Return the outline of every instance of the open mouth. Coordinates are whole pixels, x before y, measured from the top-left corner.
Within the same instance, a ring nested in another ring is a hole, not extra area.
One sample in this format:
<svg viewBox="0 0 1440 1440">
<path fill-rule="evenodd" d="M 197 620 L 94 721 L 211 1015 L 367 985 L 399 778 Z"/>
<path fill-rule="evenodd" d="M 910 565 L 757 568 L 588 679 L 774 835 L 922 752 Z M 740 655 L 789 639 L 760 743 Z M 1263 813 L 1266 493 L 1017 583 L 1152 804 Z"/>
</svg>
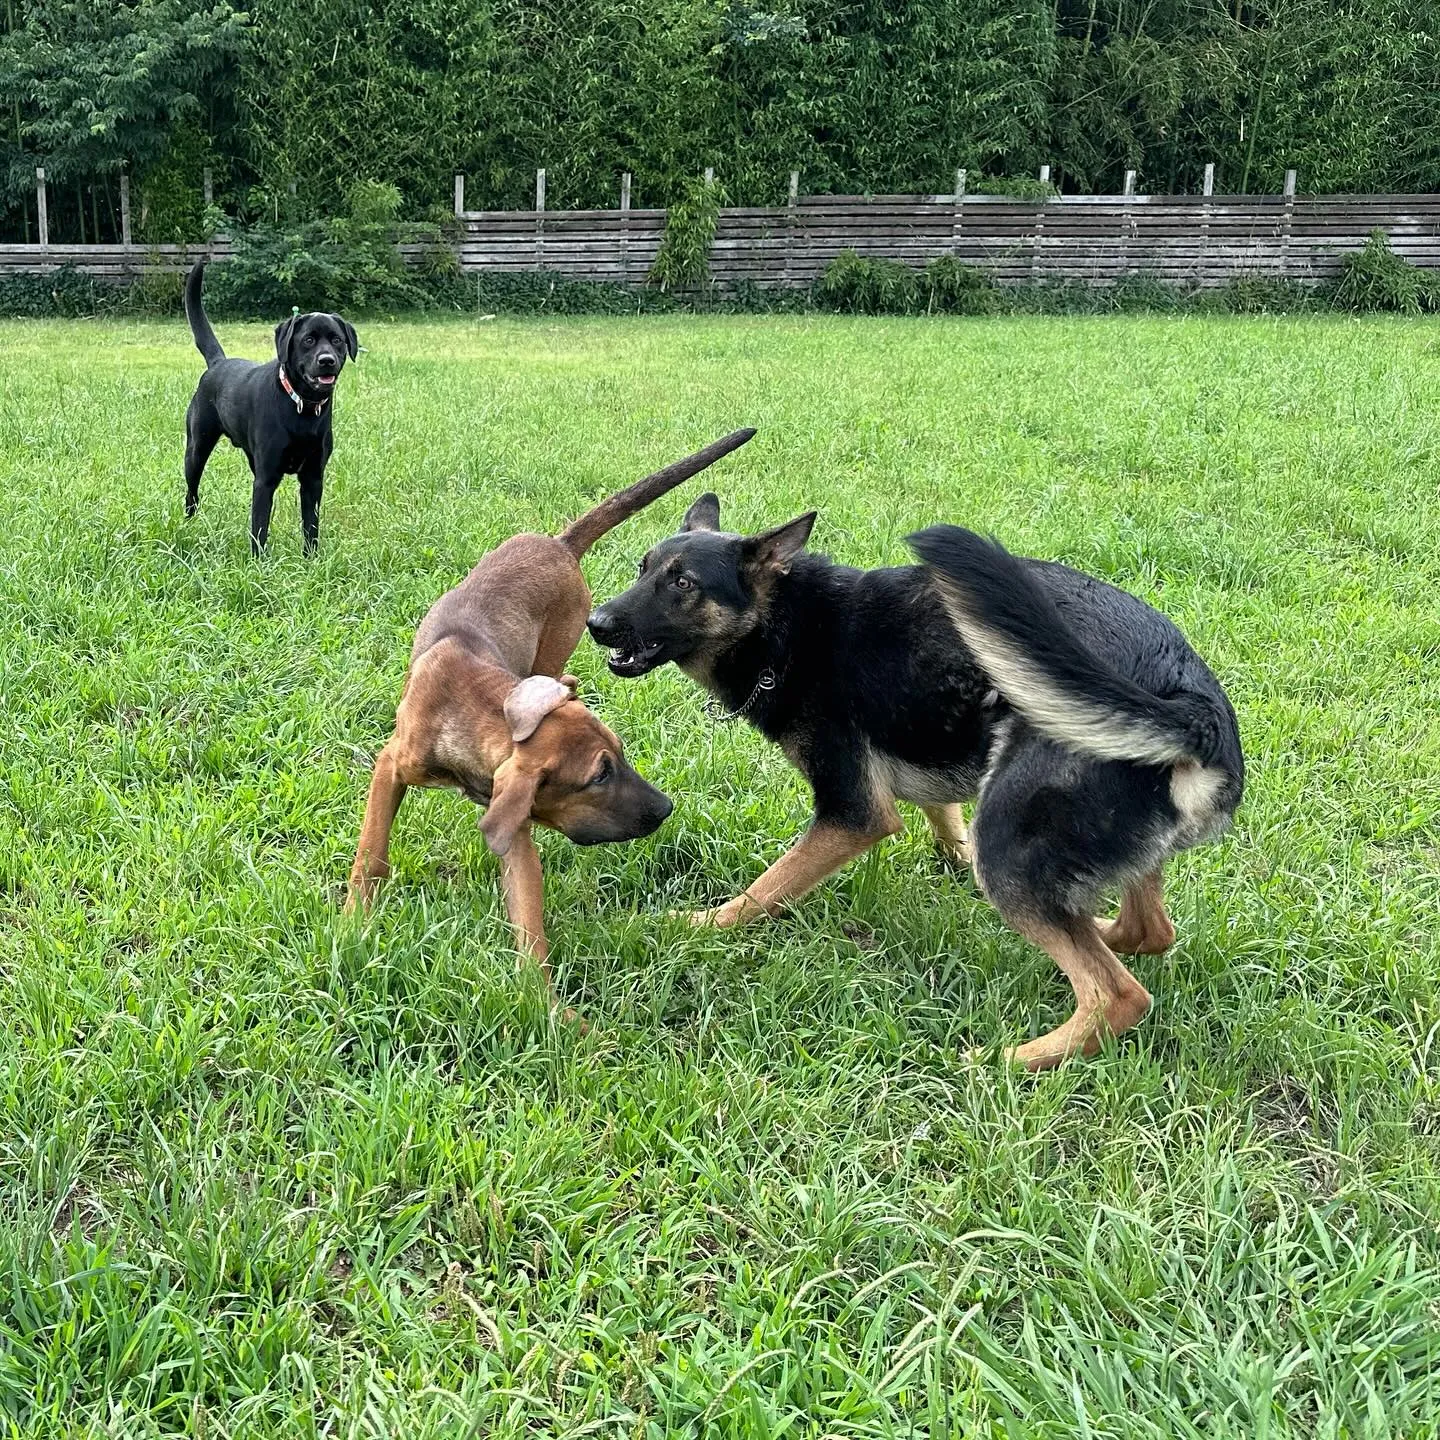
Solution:
<svg viewBox="0 0 1440 1440">
<path fill-rule="evenodd" d="M 612 649 L 608 661 L 610 672 L 620 677 L 631 678 L 645 674 L 659 664 L 663 642 L 647 643 L 638 640 Z"/>
<path fill-rule="evenodd" d="M 318 374 L 315 378 L 315 382 L 322 387 L 326 387 L 333 386 L 338 378 L 337 375 Z"/>
</svg>

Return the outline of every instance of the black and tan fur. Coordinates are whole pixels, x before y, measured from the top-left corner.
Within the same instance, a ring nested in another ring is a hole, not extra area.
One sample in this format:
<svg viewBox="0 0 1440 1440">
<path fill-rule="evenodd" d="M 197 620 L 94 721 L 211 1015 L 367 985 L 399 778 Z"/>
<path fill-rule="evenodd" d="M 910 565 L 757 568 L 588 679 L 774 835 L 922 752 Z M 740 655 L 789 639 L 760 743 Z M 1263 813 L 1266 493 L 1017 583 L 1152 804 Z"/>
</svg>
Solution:
<svg viewBox="0 0 1440 1440">
<path fill-rule="evenodd" d="M 922 806 L 943 848 L 972 861 L 982 889 L 1016 930 L 1049 953 L 1073 983 L 1077 1008 L 1069 1021 L 1011 1052 L 1032 1069 L 1055 1063 L 1137 1023 L 1151 999 L 1116 953 L 1159 953 L 1174 939 L 1160 884 L 1167 858 L 1222 831 L 1241 796 L 1244 768 L 1234 713 L 1214 677 L 1171 622 L 1135 597 L 1062 565 L 1017 558 L 966 530 L 941 525 L 911 538 L 924 565 L 862 572 L 804 553 L 814 514 L 754 537 L 719 532 L 719 502 L 709 494 L 692 505 L 681 532 L 648 552 L 635 585 L 591 616 L 590 633 L 612 651 L 612 672 L 635 677 L 671 660 L 782 748 L 810 782 L 815 800 L 814 824 L 796 846 L 738 896 L 695 920 L 725 926 L 768 915 L 901 826 L 897 799 Z M 1121 891 L 1119 918 L 1097 923 L 1094 911 L 1104 891 Z M 978 806 L 967 836 L 960 804 L 973 799 Z"/>
</svg>

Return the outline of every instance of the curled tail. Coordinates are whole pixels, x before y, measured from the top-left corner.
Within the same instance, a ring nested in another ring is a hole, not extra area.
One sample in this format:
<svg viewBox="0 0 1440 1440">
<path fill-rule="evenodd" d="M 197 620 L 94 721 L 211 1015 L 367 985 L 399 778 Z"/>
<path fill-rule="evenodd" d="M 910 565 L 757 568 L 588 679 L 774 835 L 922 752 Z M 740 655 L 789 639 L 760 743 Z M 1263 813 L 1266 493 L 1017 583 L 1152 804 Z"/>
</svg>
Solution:
<svg viewBox="0 0 1440 1440">
<path fill-rule="evenodd" d="M 217 361 L 227 357 L 203 309 L 201 294 L 205 261 L 196 262 L 187 275 L 184 290 L 184 300 L 185 312 L 197 347 L 204 358 L 208 367 Z"/>
<path fill-rule="evenodd" d="M 909 536 L 908 543 L 936 575 L 943 600 L 960 635 L 1003 696 L 1044 736 L 1095 758 L 1161 765 L 1192 763 L 1211 765 L 1221 761 L 1226 721 L 1218 706 L 1200 693 L 1161 698 L 1142 689 L 1097 657 L 1071 628 L 1022 563 L 997 544 L 959 527 L 938 525 Z"/>
<path fill-rule="evenodd" d="M 690 456 L 666 466 L 614 495 L 569 525 L 558 537 L 578 559 L 599 539 L 626 519 L 727 454 L 748 442 L 756 433 L 753 428 L 738 429 Z"/>
</svg>

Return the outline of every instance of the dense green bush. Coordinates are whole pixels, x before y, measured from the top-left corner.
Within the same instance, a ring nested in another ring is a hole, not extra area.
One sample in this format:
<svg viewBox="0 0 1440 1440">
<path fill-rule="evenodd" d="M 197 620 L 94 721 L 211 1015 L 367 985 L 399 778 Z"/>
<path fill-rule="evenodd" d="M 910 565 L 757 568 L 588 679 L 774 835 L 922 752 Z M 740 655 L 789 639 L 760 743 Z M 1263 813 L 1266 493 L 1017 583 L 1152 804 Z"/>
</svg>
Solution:
<svg viewBox="0 0 1440 1440">
<path fill-rule="evenodd" d="M 1317 308 L 1328 300 L 1328 291 L 1298 281 L 1260 274 L 1234 276 L 1224 284 L 1201 294 L 1196 301 L 1202 307 L 1225 313 L 1250 314 L 1295 312 Z"/>
<path fill-rule="evenodd" d="M 716 232 L 722 199 L 720 187 L 700 179 L 689 181 L 667 211 L 661 242 L 648 277 L 662 292 L 702 288 L 709 281 L 709 256 Z"/>
<path fill-rule="evenodd" d="M 915 309 L 917 296 L 916 272 L 914 268 L 896 260 L 865 256 L 847 248 L 830 261 L 815 285 L 815 295 L 820 307 L 846 313 L 873 314 L 909 314 Z"/>
<path fill-rule="evenodd" d="M 236 233 L 231 261 L 214 269 L 206 279 L 210 302 L 217 313 L 271 316 L 297 306 L 303 311 L 326 310 L 360 314 L 426 309 L 431 300 L 421 279 L 405 262 L 395 240 L 435 238 L 417 227 L 396 228 L 401 199 L 397 187 L 363 180 L 352 184 L 345 198 L 345 214 L 339 218 L 292 224 L 264 221 Z"/>
<path fill-rule="evenodd" d="M 1384 231 L 1377 229 L 1371 232 L 1363 249 L 1343 257 L 1340 277 L 1334 287 L 1333 300 L 1338 307 L 1354 311 L 1392 311 L 1410 314 L 1440 308 L 1440 288 L 1434 276 L 1394 252 Z"/>
<path fill-rule="evenodd" d="M 942 256 L 930 261 L 920 273 L 917 284 L 920 306 L 928 313 L 940 313 L 972 315 L 993 313 L 1001 307 L 1002 299 L 999 288 L 986 272 L 950 256 Z"/>
</svg>

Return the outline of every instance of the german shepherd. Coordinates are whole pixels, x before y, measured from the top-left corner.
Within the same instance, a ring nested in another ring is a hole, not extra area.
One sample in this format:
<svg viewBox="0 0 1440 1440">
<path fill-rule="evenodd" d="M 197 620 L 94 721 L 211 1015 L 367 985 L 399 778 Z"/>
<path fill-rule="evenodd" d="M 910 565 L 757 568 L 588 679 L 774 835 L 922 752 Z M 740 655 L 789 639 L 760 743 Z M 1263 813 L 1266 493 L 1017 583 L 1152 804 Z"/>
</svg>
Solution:
<svg viewBox="0 0 1440 1440">
<path fill-rule="evenodd" d="M 805 836 L 741 895 L 691 920 L 724 927 L 768 915 L 901 827 L 897 798 L 922 806 L 942 848 L 973 865 L 976 881 L 1009 925 L 1053 957 L 1074 987 L 1076 1007 L 1070 1020 L 1006 1054 L 1033 1070 L 1049 1067 L 1137 1024 L 1151 998 L 1116 953 L 1161 954 L 1175 938 L 1162 898 L 1162 866 L 1171 856 L 1224 831 L 1242 795 L 1244 768 L 1236 716 L 1219 683 L 1170 621 L 1134 596 L 1061 564 L 1017 557 L 966 529 L 939 525 L 909 537 L 922 565 L 862 571 L 804 552 L 816 513 L 750 537 L 720 531 L 718 498 L 706 493 L 691 506 L 678 533 L 647 552 L 633 586 L 592 613 L 587 626 L 618 677 L 636 677 L 671 661 L 780 747 L 813 787 L 815 819 Z M 1096 922 L 1096 901 L 1113 885 L 1122 891 L 1118 919 Z M 978 801 L 968 836 L 960 802 Z"/>
</svg>

